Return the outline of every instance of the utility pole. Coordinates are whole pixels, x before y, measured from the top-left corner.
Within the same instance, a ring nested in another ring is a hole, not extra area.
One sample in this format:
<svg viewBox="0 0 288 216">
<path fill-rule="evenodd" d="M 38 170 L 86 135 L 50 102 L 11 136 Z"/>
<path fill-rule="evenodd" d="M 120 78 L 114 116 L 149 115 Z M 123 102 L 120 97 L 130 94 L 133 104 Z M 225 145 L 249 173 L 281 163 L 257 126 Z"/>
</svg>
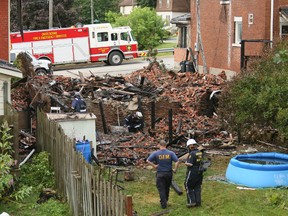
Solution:
<svg viewBox="0 0 288 216">
<path fill-rule="evenodd" d="M 49 0 L 49 29 L 53 28 L 53 0 Z"/>
<path fill-rule="evenodd" d="M 91 0 L 91 6 L 90 4 L 91 14 L 91 24 L 95 23 L 94 22 L 94 18 L 93 9 L 93 0 Z"/>
</svg>

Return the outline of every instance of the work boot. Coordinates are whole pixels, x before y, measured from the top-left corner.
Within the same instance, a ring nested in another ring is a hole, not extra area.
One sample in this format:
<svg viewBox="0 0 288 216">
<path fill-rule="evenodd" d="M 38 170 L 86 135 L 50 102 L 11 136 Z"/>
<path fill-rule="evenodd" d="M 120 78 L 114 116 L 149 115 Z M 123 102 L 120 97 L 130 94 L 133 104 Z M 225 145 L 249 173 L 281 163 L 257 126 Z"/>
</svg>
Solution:
<svg viewBox="0 0 288 216">
<path fill-rule="evenodd" d="M 196 203 L 190 203 L 186 204 L 187 209 L 188 208 L 191 208 L 196 206 Z"/>
<path fill-rule="evenodd" d="M 166 209 L 167 207 L 167 205 L 161 205 L 162 210 L 163 209 Z"/>
</svg>

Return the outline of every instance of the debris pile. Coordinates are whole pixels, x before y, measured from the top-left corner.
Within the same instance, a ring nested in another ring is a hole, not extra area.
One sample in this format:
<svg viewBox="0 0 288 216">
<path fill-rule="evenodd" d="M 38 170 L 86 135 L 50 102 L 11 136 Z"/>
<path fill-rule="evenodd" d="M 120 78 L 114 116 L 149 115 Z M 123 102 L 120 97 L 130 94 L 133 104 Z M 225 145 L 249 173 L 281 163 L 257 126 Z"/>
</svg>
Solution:
<svg viewBox="0 0 288 216">
<path fill-rule="evenodd" d="M 180 155 L 186 153 L 185 141 L 192 137 L 202 144 L 211 144 L 219 146 L 226 144 L 232 140 L 230 134 L 222 130 L 215 112 L 217 107 L 217 98 L 215 93 L 221 90 L 226 81 L 225 72 L 218 75 L 191 73 L 177 73 L 172 71 L 164 70 L 156 60 L 147 67 L 132 73 L 125 77 L 119 76 L 115 77 L 107 74 L 102 78 L 90 72 L 92 76 L 86 77 L 79 71 L 79 78 L 74 78 L 59 76 L 35 76 L 17 84 L 12 93 L 12 104 L 18 110 L 28 109 L 33 113 L 38 107 L 49 113 L 53 106 L 61 107 L 61 112 L 71 112 L 71 102 L 76 92 L 82 95 L 87 105 L 87 110 L 97 115 L 97 156 L 99 160 L 108 164 L 127 165 L 131 164 L 141 166 L 149 153 L 157 148 L 157 144 L 160 139 L 170 140 L 168 145 Z M 135 110 L 129 110 L 129 104 L 136 103 L 136 109 L 143 113 L 145 124 L 144 132 L 135 133 L 115 133 L 110 129 L 114 126 L 123 126 L 123 120 L 125 116 Z M 172 113 L 172 134 L 169 134 L 169 120 L 168 113 L 170 109 Z M 155 102 L 155 121 L 151 123 L 152 106 Z M 105 120 L 101 117 L 99 105 L 104 106 Z M 103 120 L 109 127 L 108 135 L 103 129 Z M 154 122 L 156 127 L 151 128 Z"/>
</svg>

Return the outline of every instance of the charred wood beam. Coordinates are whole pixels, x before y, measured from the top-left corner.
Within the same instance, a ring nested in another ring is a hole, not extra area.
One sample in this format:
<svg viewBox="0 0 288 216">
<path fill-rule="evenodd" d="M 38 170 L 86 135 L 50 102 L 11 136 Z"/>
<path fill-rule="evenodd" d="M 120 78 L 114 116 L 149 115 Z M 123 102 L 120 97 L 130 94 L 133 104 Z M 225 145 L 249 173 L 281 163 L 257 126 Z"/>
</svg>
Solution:
<svg viewBox="0 0 288 216">
<path fill-rule="evenodd" d="M 142 112 L 143 115 L 143 110 L 142 103 L 141 96 L 138 95 L 137 99 L 138 98 L 137 102 L 138 100 L 138 109 L 141 113 Z M 144 119 L 144 118 L 143 117 L 143 119 Z"/>
<path fill-rule="evenodd" d="M 151 129 L 155 129 L 155 101 L 152 101 L 151 104 Z"/>
<path fill-rule="evenodd" d="M 172 122 L 173 124 L 172 120 L 173 122 L 172 115 L 172 109 L 169 109 L 168 115 L 169 125 L 169 143 L 173 142 L 172 141 L 173 135 L 173 131 L 171 130 L 173 129 Z"/>
<path fill-rule="evenodd" d="M 162 120 L 162 119 L 163 118 L 159 117 L 153 122 L 156 123 Z"/>
<path fill-rule="evenodd" d="M 144 83 L 145 79 L 145 77 L 143 76 L 141 76 L 140 83 L 140 85 L 138 86 L 142 87 Z"/>
<path fill-rule="evenodd" d="M 19 132 L 22 136 L 23 135 L 26 137 L 33 138 L 31 139 L 35 139 L 37 138 L 28 133 L 22 130 Z"/>
<path fill-rule="evenodd" d="M 17 81 L 12 84 L 11 85 L 11 89 L 15 88 L 19 86 L 19 84 L 24 83 L 28 82 L 27 81 L 28 76 L 27 78 L 27 76 Z"/>
<path fill-rule="evenodd" d="M 176 155 L 179 159 L 180 158 L 189 152 L 187 148 L 185 151 L 176 153 Z"/>
<path fill-rule="evenodd" d="M 149 96 L 153 96 L 154 94 L 150 92 L 144 91 L 136 87 L 129 87 L 125 89 L 127 91 L 136 93 Z"/>
<path fill-rule="evenodd" d="M 176 128 L 176 133 L 179 133 L 181 131 L 182 125 L 182 119 L 180 119 L 178 123 L 177 130 Z"/>
<path fill-rule="evenodd" d="M 69 110 L 69 108 L 66 104 L 61 101 L 56 97 L 52 95 L 50 95 L 51 100 L 55 102 L 61 106 L 64 110 Z"/>
<path fill-rule="evenodd" d="M 105 134 L 108 134 L 108 129 L 107 128 L 105 116 L 103 108 L 103 104 L 101 100 L 99 103 L 99 107 L 101 116 L 103 129 Z"/>
<path fill-rule="evenodd" d="M 179 136 L 170 142 L 168 143 L 166 147 L 168 147 L 172 145 L 173 144 L 175 144 L 183 138 L 184 138 L 184 135 L 181 135 Z"/>
<path fill-rule="evenodd" d="M 276 145 L 262 141 L 258 140 L 255 140 L 258 142 L 262 144 L 263 144 L 274 147 L 282 149 L 287 151 L 288 149 L 288 148 L 283 147 L 278 145 Z"/>
</svg>

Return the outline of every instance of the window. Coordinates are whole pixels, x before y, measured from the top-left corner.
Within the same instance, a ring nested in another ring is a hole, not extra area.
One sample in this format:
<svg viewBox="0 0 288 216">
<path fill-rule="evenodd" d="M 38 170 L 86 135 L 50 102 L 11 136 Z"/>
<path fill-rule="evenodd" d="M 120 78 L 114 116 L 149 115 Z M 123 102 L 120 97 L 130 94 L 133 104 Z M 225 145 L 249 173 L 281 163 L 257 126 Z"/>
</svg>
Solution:
<svg viewBox="0 0 288 216">
<path fill-rule="evenodd" d="M 103 42 L 108 41 L 108 32 L 99 32 L 101 33 L 97 33 L 97 36 L 98 42 Z"/>
<path fill-rule="evenodd" d="M 113 41 L 117 41 L 118 40 L 118 36 L 117 33 L 111 33 L 111 40 Z"/>
<path fill-rule="evenodd" d="M 120 36 L 121 38 L 121 40 L 127 41 L 131 41 L 130 37 L 128 32 L 122 32 Z"/>
<path fill-rule="evenodd" d="M 184 26 L 180 28 L 180 48 L 186 48 L 187 46 L 187 28 L 188 27 Z"/>
<path fill-rule="evenodd" d="M 170 15 L 166 15 L 165 21 L 165 25 L 168 26 L 170 25 Z"/>
<path fill-rule="evenodd" d="M 242 17 L 234 17 L 234 32 L 235 36 L 234 41 L 235 44 L 240 44 L 242 39 Z"/>
<path fill-rule="evenodd" d="M 167 8 L 171 7 L 170 6 L 170 0 L 167 0 Z"/>
<path fill-rule="evenodd" d="M 159 8 L 162 8 L 162 0 L 159 0 Z"/>
<path fill-rule="evenodd" d="M 230 4 L 230 0 L 220 0 L 220 3 L 221 5 Z"/>
<path fill-rule="evenodd" d="M 288 38 L 288 23 L 282 23 L 281 26 L 280 30 L 281 32 L 280 31 L 281 37 L 282 38 Z"/>
</svg>

